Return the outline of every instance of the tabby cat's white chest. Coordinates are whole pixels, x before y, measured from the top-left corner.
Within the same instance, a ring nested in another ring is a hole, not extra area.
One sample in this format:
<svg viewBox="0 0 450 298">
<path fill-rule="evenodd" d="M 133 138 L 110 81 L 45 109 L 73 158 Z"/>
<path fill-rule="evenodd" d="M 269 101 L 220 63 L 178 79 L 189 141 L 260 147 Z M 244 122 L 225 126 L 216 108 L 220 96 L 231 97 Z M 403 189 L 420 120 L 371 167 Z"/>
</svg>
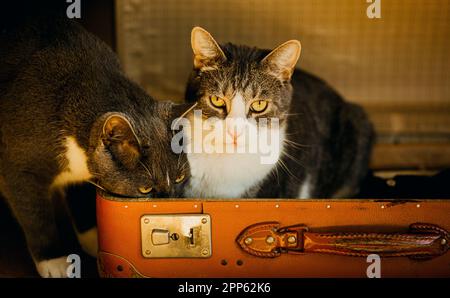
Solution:
<svg viewBox="0 0 450 298">
<path fill-rule="evenodd" d="M 260 156 L 256 154 L 213 154 L 200 153 L 196 154 L 188 154 L 188 160 L 190 165 L 191 177 L 184 194 L 188 197 L 216 198 L 237 198 L 241 197 L 251 188 L 259 184 L 266 176 L 270 174 L 275 165 L 273 164 L 264 164 L 260 162 Z"/>
<path fill-rule="evenodd" d="M 78 144 L 75 138 L 70 136 L 65 139 L 64 143 L 66 150 L 62 162 L 63 165 L 62 170 L 58 176 L 54 180 L 51 187 L 63 187 L 73 183 L 79 183 L 88 180 L 92 177 L 87 165 L 87 157 L 86 153 Z"/>
</svg>

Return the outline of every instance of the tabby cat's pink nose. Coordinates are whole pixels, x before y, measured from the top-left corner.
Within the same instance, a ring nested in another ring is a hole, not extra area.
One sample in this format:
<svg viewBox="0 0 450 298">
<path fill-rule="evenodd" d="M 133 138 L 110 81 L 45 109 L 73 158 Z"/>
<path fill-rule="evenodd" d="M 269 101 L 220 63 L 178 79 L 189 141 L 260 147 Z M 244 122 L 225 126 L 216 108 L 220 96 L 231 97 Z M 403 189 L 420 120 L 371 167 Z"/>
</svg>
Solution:
<svg viewBox="0 0 450 298">
<path fill-rule="evenodd" d="M 243 129 L 236 127 L 232 128 L 228 128 L 227 131 L 228 135 L 234 140 L 235 144 L 237 140 L 242 134 L 243 132 Z"/>
</svg>

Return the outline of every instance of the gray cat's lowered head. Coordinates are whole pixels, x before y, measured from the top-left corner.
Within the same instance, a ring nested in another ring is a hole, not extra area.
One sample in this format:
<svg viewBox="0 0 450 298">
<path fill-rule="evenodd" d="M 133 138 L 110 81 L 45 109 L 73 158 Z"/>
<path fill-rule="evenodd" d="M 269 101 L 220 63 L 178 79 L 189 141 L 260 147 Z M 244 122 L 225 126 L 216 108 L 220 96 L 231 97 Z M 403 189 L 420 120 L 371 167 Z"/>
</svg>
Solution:
<svg viewBox="0 0 450 298">
<path fill-rule="evenodd" d="M 141 116 L 134 118 L 122 113 L 114 112 L 107 113 L 98 119 L 92 128 L 87 157 L 87 166 L 92 176 L 91 181 L 101 188 L 116 195 L 132 197 L 153 197 L 158 198 L 179 196 L 178 186 L 189 174 L 186 158 L 184 154 L 179 155 L 172 152 L 169 145 L 171 134 L 168 127 L 173 104 L 167 103 L 158 103 L 156 107 L 159 117 Z"/>
</svg>

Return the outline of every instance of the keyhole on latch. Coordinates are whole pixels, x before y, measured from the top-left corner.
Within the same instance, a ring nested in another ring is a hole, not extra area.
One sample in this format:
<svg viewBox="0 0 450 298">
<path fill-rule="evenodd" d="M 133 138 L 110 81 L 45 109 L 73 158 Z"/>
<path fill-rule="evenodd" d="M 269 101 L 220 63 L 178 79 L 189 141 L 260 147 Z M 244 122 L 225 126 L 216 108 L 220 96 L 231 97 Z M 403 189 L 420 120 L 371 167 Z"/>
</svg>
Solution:
<svg viewBox="0 0 450 298">
<path fill-rule="evenodd" d="M 190 230 L 189 236 L 191 237 L 189 237 L 190 245 L 194 245 L 194 230 L 192 227 Z"/>
</svg>

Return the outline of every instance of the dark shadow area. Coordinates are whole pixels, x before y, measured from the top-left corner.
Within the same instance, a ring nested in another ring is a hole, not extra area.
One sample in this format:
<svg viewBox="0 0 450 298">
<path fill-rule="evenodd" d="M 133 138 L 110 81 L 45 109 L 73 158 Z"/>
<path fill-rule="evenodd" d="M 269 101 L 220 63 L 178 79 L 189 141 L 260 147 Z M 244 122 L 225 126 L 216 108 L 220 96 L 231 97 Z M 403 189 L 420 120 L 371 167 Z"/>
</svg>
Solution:
<svg viewBox="0 0 450 298">
<path fill-rule="evenodd" d="M 0 277 L 39 277 L 35 269 L 34 264 L 28 252 L 23 233 L 19 225 L 12 215 L 4 199 L 0 197 L 0 244 Z M 97 277 L 96 260 L 83 252 L 78 243 L 68 215 L 65 206 L 58 198 L 55 208 L 58 215 L 57 217 L 60 235 L 64 246 L 70 251 L 81 256 L 81 263 L 82 277 Z"/>
<path fill-rule="evenodd" d="M 34 264 L 28 252 L 22 230 L 12 214 L 4 199 L 0 195 L 0 277 L 38 277 Z M 0 12 L 0 30 L 5 31 L 16 27 L 33 17 L 39 16 L 50 17 L 57 15 L 65 15 L 67 8 L 70 4 L 63 0 L 47 0 L 41 1 L 23 0 L 21 1 L 10 1 L 3 3 Z M 114 1 L 105 0 L 81 1 L 81 19 L 75 19 L 89 31 L 101 39 L 115 51 L 116 46 L 115 41 L 115 32 Z M 61 236 L 63 244 L 69 251 L 80 255 L 82 264 L 82 277 L 97 277 L 97 272 L 95 259 L 82 252 L 73 229 L 72 223 L 67 213 L 67 208 L 61 198 L 55 198 L 55 208 Z M 73 211 L 74 218 L 82 219 L 75 222 L 80 231 L 85 231 L 95 224 L 95 190 L 87 186 L 68 188 L 67 195 L 67 203 Z"/>
<path fill-rule="evenodd" d="M 356 197 L 360 198 L 375 199 L 450 199 L 450 169 L 441 172 L 433 176 L 398 175 L 390 179 L 384 179 L 377 177 L 370 173 L 362 183 L 360 192 Z"/>
</svg>

